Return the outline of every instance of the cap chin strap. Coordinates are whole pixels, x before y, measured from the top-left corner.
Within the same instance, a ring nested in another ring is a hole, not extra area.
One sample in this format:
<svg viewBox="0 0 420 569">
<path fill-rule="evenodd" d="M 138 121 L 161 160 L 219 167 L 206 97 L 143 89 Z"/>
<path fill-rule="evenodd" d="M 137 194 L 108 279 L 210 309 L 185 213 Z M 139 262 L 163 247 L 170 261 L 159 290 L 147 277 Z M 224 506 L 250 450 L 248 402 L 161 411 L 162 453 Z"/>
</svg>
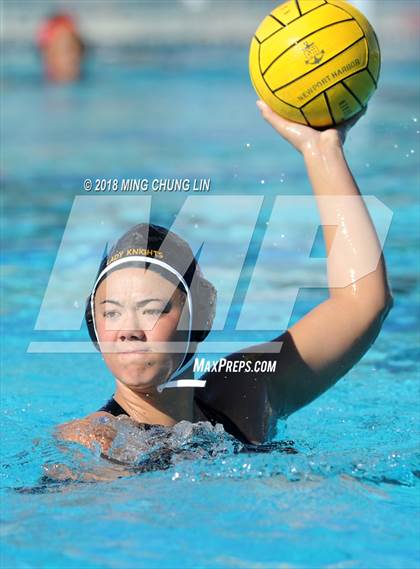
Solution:
<svg viewBox="0 0 420 569">
<path fill-rule="evenodd" d="M 176 369 L 171 375 L 168 381 L 158 386 L 157 389 L 160 393 L 165 388 L 170 387 L 187 386 L 198 387 L 204 385 L 205 381 L 190 379 L 172 381 L 187 369 L 191 365 L 190 360 L 184 364 L 191 341 L 191 335 L 193 316 L 193 311 L 191 293 L 189 287 L 181 274 L 175 269 L 168 264 L 160 260 L 144 256 L 131 256 L 116 260 L 103 269 L 97 278 L 90 297 L 90 304 L 93 326 L 96 338 L 99 341 L 96 325 L 94 306 L 94 296 L 99 283 L 106 274 L 113 268 L 136 261 L 144 262 L 154 264 L 163 267 L 177 277 L 182 284 L 186 292 L 189 314 L 188 338 L 184 352 L 184 356 Z"/>
</svg>

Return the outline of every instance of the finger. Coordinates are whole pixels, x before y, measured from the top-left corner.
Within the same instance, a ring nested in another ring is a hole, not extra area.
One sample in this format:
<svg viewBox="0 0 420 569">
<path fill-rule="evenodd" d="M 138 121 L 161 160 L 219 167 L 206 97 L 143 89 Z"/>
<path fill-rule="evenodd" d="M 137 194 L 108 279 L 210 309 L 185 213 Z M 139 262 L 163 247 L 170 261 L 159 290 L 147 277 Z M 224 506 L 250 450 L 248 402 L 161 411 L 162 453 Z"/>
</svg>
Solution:
<svg viewBox="0 0 420 569">
<path fill-rule="evenodd" d="M 271 124 L 274 128 L 280 132 L 285 132 L 286 127 L 290 124 L 290 121 L 280 116 L 271 109 L 267 104 L 260 100 L 259 99 L 256 103 L 261 112 L 264 119 Z"/>
</svg>

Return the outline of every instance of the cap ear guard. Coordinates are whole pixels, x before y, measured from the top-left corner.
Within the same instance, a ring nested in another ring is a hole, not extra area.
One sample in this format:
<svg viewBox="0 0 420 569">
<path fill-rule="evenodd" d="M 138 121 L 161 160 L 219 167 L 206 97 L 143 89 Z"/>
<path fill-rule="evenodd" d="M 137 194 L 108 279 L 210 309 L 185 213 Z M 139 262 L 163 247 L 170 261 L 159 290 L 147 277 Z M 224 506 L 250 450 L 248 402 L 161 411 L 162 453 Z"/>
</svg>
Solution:
<svg viewBox="0 0 420 569">
<path fill-rule="evenodd" d="M 215 315 L 216 308 L 217 292 L 214 286 L 200 274 L 199 278 L 196 285 L 196 289 L 192 291 L 194 310 L 193 328 L 191 332 L 191 341 L 197 343 L 204 341 L 210 332 L 211 330 Z"/>
<path fill-rule="evenodd" d="M 93 317 L 91 307 L 91 300 L 90 296 L 89 296 L 86 302 L 85 315 L 85 320 L 89 335 L 95 347 L 98 351 L 100 351 L 99 342 L 98 344 L 98 339 L 95 332 L 93 321 Z"/>
</svg>

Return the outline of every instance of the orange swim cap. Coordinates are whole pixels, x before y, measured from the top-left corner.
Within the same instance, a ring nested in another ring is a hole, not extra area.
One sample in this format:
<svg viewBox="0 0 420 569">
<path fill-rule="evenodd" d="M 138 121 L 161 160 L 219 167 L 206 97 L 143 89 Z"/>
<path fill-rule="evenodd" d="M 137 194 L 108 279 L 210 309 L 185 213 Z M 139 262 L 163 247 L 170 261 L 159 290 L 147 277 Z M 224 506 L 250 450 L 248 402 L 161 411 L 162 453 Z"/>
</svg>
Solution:
<svg viewBox="0 0 420 569">
<path fill-rule="evenodd" d="M 42 24 L 38 33 L 37 42 L 40 49 L 45 49 L 50 42 L 57 31 L 65 29 L 72 33 L 78 37 L 78 32 L 74 18 L 68 14 L 64 13 L 59 13 L 49 18 Z"/>
</svg>

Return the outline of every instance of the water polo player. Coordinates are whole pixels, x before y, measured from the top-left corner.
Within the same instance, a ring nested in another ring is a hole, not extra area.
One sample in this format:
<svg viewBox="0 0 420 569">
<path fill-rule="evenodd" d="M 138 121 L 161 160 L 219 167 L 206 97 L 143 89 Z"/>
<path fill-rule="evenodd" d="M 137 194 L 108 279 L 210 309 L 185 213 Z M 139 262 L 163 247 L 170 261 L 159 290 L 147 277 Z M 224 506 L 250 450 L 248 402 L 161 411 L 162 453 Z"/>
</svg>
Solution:
<svg viewBox="0 0 420 569">
<path fill-rule="evenodd" d="M 192 380 L 194 355 L 198 344 L 206 338 L 214 317 L 216 291 L 205 278 L 188 244 L 176 235 L 161 227 L 141 223 L 128 231 L 117 243 L 103 261 L 87 305 L 86 318 L 90 334 L 116 381 L 115 394 L 106 405 L 86 418 L 61 425 L 61 437 L 90 446 L 99 442 L 105 452 L 110 447 L 115 432 L 106 425 L 102 427 L 96 418 L 124 415 L 141 424 L 172 426 L 181 421 L 221 423 L 227 432 L 244 442 L 261 443 L 272 438 L 278 418 L 289 415 L 312 401 L 333 385 L 354 366 L 373 343 L 392 304 L 384 260 L 375 230 L 344 156 L 343 145 L 347 131 L 359 120 L 360 115 L 337 128 L 320 131 L 281 118 L 262 102 L 257 103 L 265 119 L 302 154 L 319 209 L 326 250 L 330 251 L 334 238 L 340 245 L 340 251 L 328 256 L 329 297 L 273 341 L 283 345 L 276 354 L 264 349 L 264 344 L 232 354 L 226 358 L 230 362 L 249 361 L 253 365 L 256 360 L 276 360 L 275 372 L 261 373 L 234 370 L 208 371 L 201 379 L 206 381 L 205 387 L 161 388 L 169 382 Z M 342 207 L 339 200 L 322 200 L 324 196 L 339 198 L 353 196 L 351 208 Z M 372 266 L 372 270 L 359 278 L 361 266 Z M 333 283 L 351 283 L 346 286 Z"/>
<path fill-rule="evenodd" d="M 42 25 L 38 34 L 38 46 L 43 61 L 45 77 L 49 80 L 55 82 L 71 82 L 80 78 L 82 69 L 82 62 L 85 51 L 85 46 L 73 17 L 65 13 L 58 13 L 48 18 Z"/>
</svg>

